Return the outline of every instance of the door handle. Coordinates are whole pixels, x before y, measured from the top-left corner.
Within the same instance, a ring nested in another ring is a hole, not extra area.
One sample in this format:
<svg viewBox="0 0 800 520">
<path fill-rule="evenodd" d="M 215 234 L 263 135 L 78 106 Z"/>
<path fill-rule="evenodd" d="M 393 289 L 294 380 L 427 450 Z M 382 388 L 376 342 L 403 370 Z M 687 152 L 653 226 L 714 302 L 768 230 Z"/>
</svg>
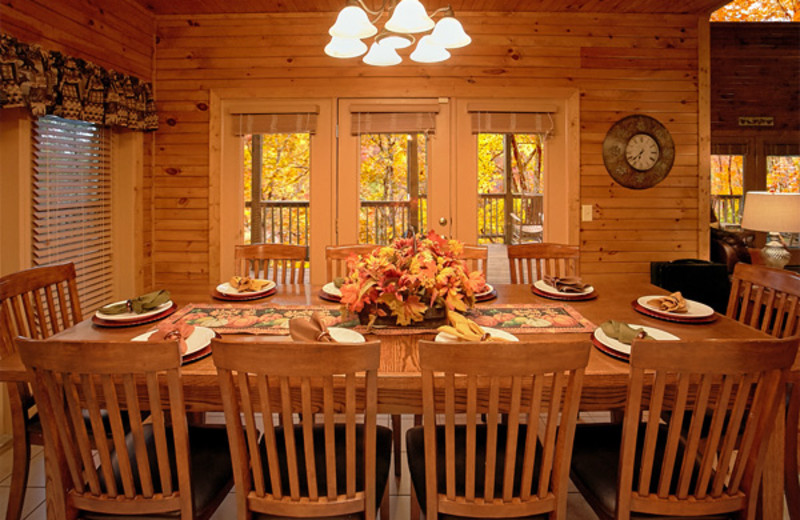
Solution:
<svg viewBox="0 0 800 520">
<path fill-rule="evenodd" d="M 447 218 L 443 217 L 442 216 L 439 220 L 439 224 L 443 226 L 446 226 L 448 222 Z"/>
</svg>

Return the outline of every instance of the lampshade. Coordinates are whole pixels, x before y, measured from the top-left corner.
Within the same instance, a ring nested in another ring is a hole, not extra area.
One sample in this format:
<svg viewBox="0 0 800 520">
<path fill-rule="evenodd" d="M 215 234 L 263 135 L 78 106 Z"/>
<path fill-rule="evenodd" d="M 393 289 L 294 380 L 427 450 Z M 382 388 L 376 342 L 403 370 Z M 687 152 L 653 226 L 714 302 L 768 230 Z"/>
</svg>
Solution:
<svg viewBox="0 0 800 520">
<path fill-rule="evenodd" d="M 444 17 L 436 23 L 435 27 L 431 35 L 434 40 L 444 48 L 458 48 L 463 47 L 471 43 L 471 38 L 467 35 L 459 21 L 451 15 Z"/>
<path fill-rule="evenodd" d="M 342 38 L 334 36 L 325 48 L 324 51 L 329 56 L 340 58 L 350 58 L 359 56 L 367 52 L 367 45 L 359 39 L 347 38 Z"/>
<path fill-rule="evenodd" d="M 370 37 L 377 34 L 377 29 L 369 20 L 367 15 L 364 10 L 357 6 L 353 5 L 349 5 L 341 10 L 334 25 L 328 30 L 331 36 L 343 38 L 356 38 L 358 39 Z"/>
<path fill-rule="evenodd" d="M 427 14 L 424 7 L 419 0 L 401 0 L 394 10 L 390 19 L 386 22 L 385 27 L 388 31 L 403 33 L 416 33 L 428 31 L 434 28 L 435 22 Z"/>
<path fill-rule="evenodd" d="M 385 45 L 382 43 L 374 42 L 371 46 L 368 53 L 363 58 L 364 63 L 376 66 L 389 66 L 399 64 L 402 60 L 393 47 Z"/>
<path fill-rule="evenodd" d="M 383 46 L 392 48 L 393 49 L 402 49 L 411 46 L 414 42 L 414 37 L 408 34 L 394 33 L 384 30 L 375 37 L 375 42 L 379 43 Z"/>
<path fill-rule="evenodd" d="M 425 35 L 420 41 L 415 49 L 409 57 L 414 61 L 424 63 L 433 63 L 443 61 L 450 57 L 450 53 L 443 47 L 435 42 L 431 35 Z"/>
<path fill-rule="evenodd" d="M 775 193 L 750 191 L 746 193 L 741 226 L 744 228 L 758 231 L 777 232 L 800 232 L 800 193 Z"/>
</svg>

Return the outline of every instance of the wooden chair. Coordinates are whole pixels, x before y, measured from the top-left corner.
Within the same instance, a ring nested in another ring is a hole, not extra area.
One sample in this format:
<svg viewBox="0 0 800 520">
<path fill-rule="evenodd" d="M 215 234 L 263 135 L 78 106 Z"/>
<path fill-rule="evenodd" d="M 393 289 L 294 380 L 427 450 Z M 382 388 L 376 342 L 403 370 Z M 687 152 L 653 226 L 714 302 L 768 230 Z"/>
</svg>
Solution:
<svg viewBox="0 0 800 520">
<path fill-rule="evenodd" d="M 376 341 L 360 344 L 304 343 L 257 343 L 225 338 L 212 340 L 213 359 L 217 368 L 233 462 L 238 518 L 266 518 L 262 515 L 320 517 L 354 515 L 375 519 L 378 498 L 388 496 L 385 492 L 391 458 L 392 431 L 376 425 L 377 393 L 377 372 L 380 354 L 380 343 Z M 280 426 L 273 426 L 273 414 L 278 414 Z M 388 514 L 388 498 L 380 508 Z M 263 417 L 263 437 L 260 431 Z M 292 432 L 286 436 L 287 426 Z"/>
<path fill-rule="evenodd" d="M 347 259 L 353 254 L 360 255 L 369 254 L 378 246 L 374 244 L 356 244 L 352 245 L 348 245 L 326 246 L 326 281 L 332 281 L 338 277 L 343 277 L 347 275 Z"/>
<path fill-rule="evenodd" d="M 786 374 L 797 353 L 798 338 L 753 340 L 723 339 L 659 342 L 651 340 L 635 340 L 632 349 L 625 415 L 622 425 L 612 424 L 579 425 L 576 431 L 572 459 L 572 480 L 601 519 L 618 519 L 680 516 L 696 518 L 756 518 L 759 485 L 768 439 L 774 424 Z"/>
<path fill-rule="evenodd" d="M 794 336 L 800 334 L 800 276 L 789 271 L 769 268 L 765 266 L 737 263 L 734 270 L 727 312 L 727 316 L 778 338 Z M 800 373 L 793 371 L 790 375 L 789 393 L 790 397 L 787 409 L 785 444 L 784 448 L 785 490 L 788 507 L 792 520 L 800 520 L 800 482 L 798 475 L 798 430 L 800 430 Z"/>
<path fill-rule="evenodd" d="M 547 275 L 554 276 L 579 276 L 580 251 L 578 246 L 549 243 L 533 244 L 511 245 L 507 246 L 507 251 L 511 280 L 511 284 L 524 283 L 531 284 Z"/>
<path fill-rule="evenodd" d="M 306 247 L 298 245 L 276 244 L 255 244 L 251 245 L 235 245 L 235 274 L 241 276 L 249 276 L 257 278 L 269 279 L 281 284 L 290 283 L 303 284 L 305 276 Z"/>
<path fill-rule="evenodd" d="M 479 271 L 483 272 L 485 279 L 488 275 L 488 246 L 472 245 L 464 245 L 461 257 L 466 261 L 468 269 L 471 271 Z"/>
<path fill-rule="evenodd" d="M 48 483 L 63 491 L 63 509 L 90 517 L 94 512 L 106 518 L 125 518 L 135 514 L 139 518 L 165 518 L 160 513 L 178 513 L 182 519 L 208 519 L 232 487 L 232 471 L 226 433 L 223 428 L 188 428 L 180 374 L 181 356 L 176 342 L 131 342 L 33 340 L 17 338 L 17 347 L 33 384 L 45 436 L 45 454 L 48 468 L 60 468 Z M 129 410 L 130 432 L 123 428 L 122 410 Z M 84 419 L 84 411 L 92 418 L 89 427 Z M 146 421 L 141 419 L 143 410 L 150 411 Z M 100 415 L 107 408 L 108 422 Z"/>
<path fill-rule="evenodd" d="M 511 222 L 512 244 L 520 244 L 528 242 L 542 242 L 543 238 L 543 195 L 534 193 L 525 193 L 521 199 L 520 216 L 512 211 L 509 215 Z"/>
<path fill-rule="evenodd" d="M 484 343 L 442 343 L 419 341 L 419 352 L 423 381 L 423 426 L 413 428 L 406 434 L 409 465 L 414 488 L 428 520 L 435 520 L 438 515 L 478 518 L 542 517 L 565 518 L 568 488 L 568 472 L 584 370 L 588 362 L 590 346 L 585 340 L 555 341 L 547 343 L 493 343 L 490 348 Z M 458 414 L 465 414 L 465 424 L 456 424 Z M 481 423 L 479 415 L 486 414 L 485 423 Z M 500 421 L 501 413 L 508 418 Z"/>
<path fill-rule="evenodd" d="M 0 359 L 16 353 L 15 337 L 20 336 L 37 339 L 47 338 L 83 320 L 76 283 L 76 272 L 73 263 L 69 263 L 28 269 L 0 278 Z M 31 445 L 44 445 L 40 420 L 35 410 L 35 402 L 29 385 L 22 383 L 15 384 L 9 383 L 8 388 L 12 429 L 13 457 L 9 496 L 5 518 L 9 520 L 19 520 L 25 496 L 28 477 Z"/>
</svg>

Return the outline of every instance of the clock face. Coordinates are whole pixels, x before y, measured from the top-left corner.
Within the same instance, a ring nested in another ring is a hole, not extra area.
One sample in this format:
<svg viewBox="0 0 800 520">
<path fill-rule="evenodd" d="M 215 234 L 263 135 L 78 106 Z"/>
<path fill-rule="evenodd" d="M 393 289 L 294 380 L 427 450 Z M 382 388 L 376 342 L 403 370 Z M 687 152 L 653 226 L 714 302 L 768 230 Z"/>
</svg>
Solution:
<svg viewBox="0 0 800 520">
<path fill-rule="evenodd" d="M 625 156 L 629 164 L 638 171 L 646 171 L 652 168 L 656 163 L 660 156 L 660 152 L 658 144 L 649 134 L 640 133 L 635 135 L 628 141 L 625 152 Z"/>
</svg>

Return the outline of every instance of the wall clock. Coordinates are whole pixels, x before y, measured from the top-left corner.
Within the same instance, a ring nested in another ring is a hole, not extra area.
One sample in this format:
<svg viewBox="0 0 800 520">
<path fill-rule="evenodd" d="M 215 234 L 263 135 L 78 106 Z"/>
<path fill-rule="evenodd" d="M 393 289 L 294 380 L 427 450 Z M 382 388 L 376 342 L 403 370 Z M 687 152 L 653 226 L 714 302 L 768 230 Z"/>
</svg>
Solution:
<svg viewBox="0 0 800 520">
<path fill-rule="evenodd" d="M 630 115 L 616 122 L 607 133 L 603 142 L 603 159 L 605 167 L 613 179 L 623 186 L 634 189 L 644 189 L 654 186 L 666 178 L 674 162 L 674 143 L 668 130 L 656 119 L 643 115 Z"/>
</svg>

